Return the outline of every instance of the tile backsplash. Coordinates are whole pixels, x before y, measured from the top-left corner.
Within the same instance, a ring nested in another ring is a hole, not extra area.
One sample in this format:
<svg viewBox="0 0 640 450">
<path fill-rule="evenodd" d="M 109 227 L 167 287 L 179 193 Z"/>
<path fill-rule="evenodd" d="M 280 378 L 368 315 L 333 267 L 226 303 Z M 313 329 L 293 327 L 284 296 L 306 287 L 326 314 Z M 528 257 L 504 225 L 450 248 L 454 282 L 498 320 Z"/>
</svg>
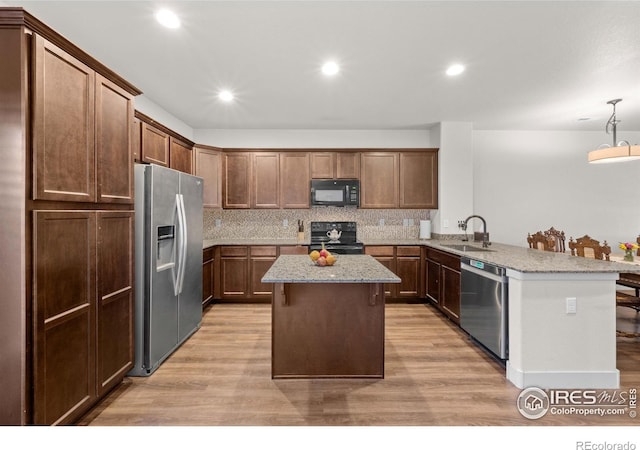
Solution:
<svg viewBox="0 0 640 450">
<path fill-rule="evenodd" d="M 225 239 L 232 238 L 255 239 L 276 239 L 281 238 L 296 239 L 298 230 L 297 226 L 298 220 L 303 220 L 306 240 L 310 240 L 310 221 L 357 221 L 359 239 L 418 239 L 420 220 L 430 219 L 430 210 L 404 209 L 366 209 L 327 207 L 320 207 L 307 209 L 257 210 L 204 209 L 204 239 Z"/>
</svg>

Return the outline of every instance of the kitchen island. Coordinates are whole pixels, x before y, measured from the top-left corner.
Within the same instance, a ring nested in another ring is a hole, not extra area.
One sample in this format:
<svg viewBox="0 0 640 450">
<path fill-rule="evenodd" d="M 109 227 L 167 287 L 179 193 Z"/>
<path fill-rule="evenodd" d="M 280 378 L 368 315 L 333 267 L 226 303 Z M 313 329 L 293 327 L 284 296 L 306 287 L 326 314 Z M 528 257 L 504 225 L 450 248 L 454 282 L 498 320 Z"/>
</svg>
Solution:
<svg viewBox="0 0 640 450">
<path fill-rule="evenodd" d="M 508 278 L 508 332 L 509 354 L 506 364 L 506 378 L 519 388 L 534 387 L 554 389 L 571 388 L 620 388 L 619 371 L 616 365 L 616 283 L 619 273 L 628 272 L 640 273 L 640 266 L 599 260 L 496 243 L 483 250 L 481 243 L 445 240 L 432 240 L 426 245 L 477 261 L 504 267 Z M 471 246 L 463 250 L 463 245 Z"/>
<path fill-rule="evenodd" d="M 272 308 L 272 378 L 311 378 L 315 377 L 384 378 L 384 283 L 400 283 L 400 278 L 369 255 L 340 255 L 333 266 L 316 267 L 307 255 L 281 255 L 262 278 L 262 283 L 273 283 Z"/>
</svg>

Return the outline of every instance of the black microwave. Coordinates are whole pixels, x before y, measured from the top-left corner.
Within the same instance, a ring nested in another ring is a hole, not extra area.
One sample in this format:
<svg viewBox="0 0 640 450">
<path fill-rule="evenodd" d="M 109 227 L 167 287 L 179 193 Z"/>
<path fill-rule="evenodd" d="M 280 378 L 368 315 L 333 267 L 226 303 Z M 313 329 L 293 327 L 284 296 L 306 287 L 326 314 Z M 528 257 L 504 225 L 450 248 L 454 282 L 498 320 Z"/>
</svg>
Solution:
<svg viewBox="0 0 640 450">
<path fill-rule="evenodd" d="M 311 181 L 311 199 L 310 201 L 312 206 L 352 206 L 359 207 L 360 187 L 359 180 L 353 179 L 341 179 L 337 180 L 325 179 L 315 179 Z"/>
</svg>

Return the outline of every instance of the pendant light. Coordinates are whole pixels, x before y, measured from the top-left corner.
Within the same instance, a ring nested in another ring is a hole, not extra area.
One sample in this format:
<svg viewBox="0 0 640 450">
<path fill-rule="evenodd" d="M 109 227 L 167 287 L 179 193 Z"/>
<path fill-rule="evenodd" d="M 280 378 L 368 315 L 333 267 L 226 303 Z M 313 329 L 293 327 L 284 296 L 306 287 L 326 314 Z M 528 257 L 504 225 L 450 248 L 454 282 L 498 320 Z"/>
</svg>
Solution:
<svg viewBox="0 0 640 450">
<path fill-rule="evenodd" d="M 590 151 L 588 155 L 588 163 L 601 163 L 620 162 L 640 159 L 640 145 L 631 145 L 625 140 L 617 141 L 616 130 L 616 126 L 620 121 L 616 119 L 616 115 L 615 106 L 623 99 L 615 99 L 607 102 L 613 106 L 613 112 L 606 125 L 605 130 L 607 134 L 613 134 L 613 141 L 612 145 L 604 144 L 600 145 L 597 150 Z"/>
</svg>

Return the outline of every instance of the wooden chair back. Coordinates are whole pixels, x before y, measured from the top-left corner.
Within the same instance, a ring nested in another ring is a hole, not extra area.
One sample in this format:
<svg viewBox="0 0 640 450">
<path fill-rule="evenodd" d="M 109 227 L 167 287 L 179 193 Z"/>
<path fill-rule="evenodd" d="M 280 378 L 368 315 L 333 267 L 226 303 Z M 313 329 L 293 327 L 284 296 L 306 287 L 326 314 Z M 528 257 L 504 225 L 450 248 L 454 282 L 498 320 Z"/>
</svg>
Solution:
<svg viewBox="0 0 640 450">
<path fill-rule="evenodd" d="M 529 245 L 529 248 L 546 251 L 555 251 L 555 241 L 554 239 L 544 235 L 540 230 L 532 235 L 529 233 L 527 237 L 527 241 Z"/>
<path fill-rule="evenodd" d="M 592 239 L 590 236 L 586 235 L 585 236 L 578 238 L 574 241 L 572 237 L 570 238 L 569 245 L 571 251 L 571 255 L 603 260 L 604 259 L 608 261 L 610 260 L 611 249 L 605 240 L 601 246 L 599 240 Z"/>
<path fill-rule="evenodd" d="M 548 230 L 544 231 L 544 235 L 549 237 L 554 240 L 554 251 L 564 253 L 566 249 L 565 246 L 565 235 L 564 231 L 556 230 L 553 226 Z"/>
</svg>

